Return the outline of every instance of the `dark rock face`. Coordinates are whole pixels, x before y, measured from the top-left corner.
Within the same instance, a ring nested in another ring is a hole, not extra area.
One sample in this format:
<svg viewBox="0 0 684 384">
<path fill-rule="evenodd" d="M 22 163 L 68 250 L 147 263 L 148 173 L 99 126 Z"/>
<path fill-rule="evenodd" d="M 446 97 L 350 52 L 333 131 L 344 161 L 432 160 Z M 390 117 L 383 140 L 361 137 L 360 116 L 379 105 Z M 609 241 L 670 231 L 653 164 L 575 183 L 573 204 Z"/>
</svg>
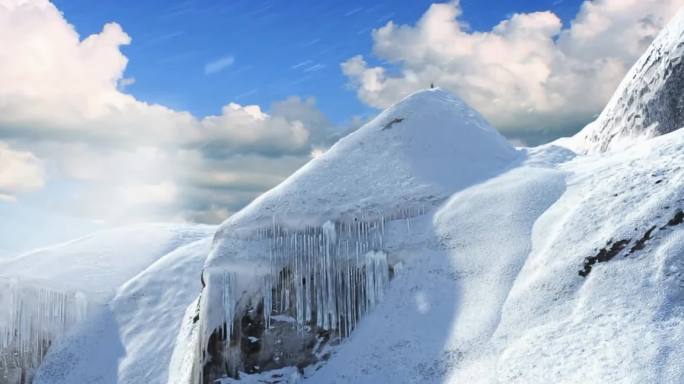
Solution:
<svg viewBox="0 0 684 384">
<path fill-rule="evenodd" d="M 297 320 L 297 308 L 289 304 L 296 302 L 295 291 L 295 277 L 289 265 L 278 272 L 278 278 L 272 290 L 273 301 L 267 323 L 265 312 L 264 298 L 259 296 L 243 296 L 238 303 L 229 333 L 225 324 L 211 334 L 204 353 L 201 380 L 201 384 L 212 384 L 218 379 L 227 377 L 238 378 L 240 372 L 251 374 L 270 371 L 285 367 L 296 367 L 301 370 L 325 361 L 330 357 L 329 347 L 336 345 L 351 333 L 365 312 L 367 281 L 367 265 L 360 265 L 349 270 L 355 277 L 358 284 L 341 289 L 350 290 L 351 294 L 347 296 L 353 301 L 352 311 L 338 314 L 337 325 L 332 328 L 322 326 L 314 311 L 311 318 L 300 324 Z M 301 281 L 305 289 L 315 277 L 311 275 Z M 391 266 L 387 266 L 389 279 L 395 275 Z M 318 287 L 312 285 L 309 289 L 315 297 Z M 339 273 L 339 280 L 343 281 L 344 273 Z"/>
<path fill-rule="evenodd" d="M 623 239 L 613 243 L 611 239 L 605 247 L 599 250 L 596 255 L 587 257 L 584 260 L 582 270 L 578 271 L 579 275 L 586 278 L 590 273 L 594 265 L 598 263 L 608 262 L 623 251 L 631 243 L 632 239 Z M 626 257 L 644 249 L 646 245 L 655 235 L 659 231 L 669 230 L 670 228 L 684 223 L 684 212 L 681 208 L 677 208 L 672 217 L 665 225 L 660 227 L 653 225 L 647 230 L 643 234 L 624 255 Z"/>
<path fill-rule="evenodd" d="M 584 149 L 589 152 L 603 152 L 622 145 L 622 141 L 637 137 L 652 137 L 668 133 L 684 127 L 684 11 L 680 11 L 658 36 L 629 72 L 598 119 L 586 127 L 578 134 L 583 140 Z"/>
<path fill-rule="evenodd" d="M 214 383 L 216 379 L 227 377 L 237 378 L 239 372 L 251 374 L 268 371 L 288 366 L 306 367 L 321 359 L 321 349 L 326 345 L 330 338 L 330 332 L 318 329 L 314 325 L 301 328 L 286 314 L 272 319 L 271 323 L 267 326 L 264 320 L 264 306 L 262 301 L 254 305 L 250 302 L 245 308 L 244 312 L 237 313 L 231 334 L 227 335 L 223 329 L 218 329 L 211 335 L 207 348 L 208 358 L 203 368 L 203 383 Z"/>
</svg>

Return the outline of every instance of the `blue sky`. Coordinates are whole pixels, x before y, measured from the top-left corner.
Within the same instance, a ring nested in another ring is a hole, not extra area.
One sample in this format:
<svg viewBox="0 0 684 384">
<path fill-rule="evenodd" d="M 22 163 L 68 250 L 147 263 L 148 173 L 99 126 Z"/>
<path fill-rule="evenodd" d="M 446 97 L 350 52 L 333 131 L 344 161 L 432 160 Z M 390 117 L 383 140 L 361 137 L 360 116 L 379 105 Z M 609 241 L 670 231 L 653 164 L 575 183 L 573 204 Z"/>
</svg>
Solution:
<svg viewBox="0 0 684 384">
<path fill-rule="evenodd" d="M 626 73 L 684 0 L 467 0 L 434 3 L 423 0 L 370 2 L 359 1 L 266 1 L 0 0 L 0 57 L 12 57 L 0 67 L 0 217 L 16 217 L 0 230 L 18 250 L 76 236 L 65 228 L 84 233 L 96 227 L 151 221 L 221 222 L 331 146 L 337 138 L 409 94 L 434 83 L 462 98 L 516 145 L 536 145 L 575 133 L 599 114 Z M 33 222 L 51 223 L 43 234 L 32 230 Z"/>
<path fill-rule="evenodd" d="M 160 2 L 121 0 L 117 1 L 55 0 L 55 4 L 83 37 L 101 31 L 103 23 L 115 21 L 132 37 L 132 44 L 121 49 L 129 60 L 125 75 L 136 80 L 125 89 L 140 100 L 157 103 L 181 110 L 187 110 L 200 117 L 220 113 L 220 108 L 230 101 L 242 104 L 258 104 L 267 110 L 271 103 L 291 95 L 315 96 L 319 108 L 335 123 L 343 124 L 354 115 L 369 115 L 376 111 L 360 101 L 347 86 L 347 79 L 340 70 L 340 63 L 357 54 L 363 54 L 373 64 L 371 31 L 391 21 L 398 24 L 414 24 L 433 2 L 423 0 L 370 2 L 364 1 L 170 1 Z M 581 4 L 580 0 L 528 0 L 524 1 L 478 0 L 463 0 L 460 4 L 463 11 L 463 18 L 473 31 L 486 31 L 512 14 L 551 10 L 567 24 L 576 14 Z M 222 60 L 233 63 L 220 70 L 209 74 L 205 73 L 206 64 Z"/>
</svg>

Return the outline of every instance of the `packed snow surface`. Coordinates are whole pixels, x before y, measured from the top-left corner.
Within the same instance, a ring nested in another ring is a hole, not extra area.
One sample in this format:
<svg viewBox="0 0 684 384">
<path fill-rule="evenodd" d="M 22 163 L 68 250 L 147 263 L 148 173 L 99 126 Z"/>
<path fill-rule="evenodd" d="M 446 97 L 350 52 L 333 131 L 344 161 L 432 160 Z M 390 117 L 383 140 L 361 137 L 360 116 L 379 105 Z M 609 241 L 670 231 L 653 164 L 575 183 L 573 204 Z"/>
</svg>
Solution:
<svg viewBox="0 0 684 384">
<path fill-rule="evenodd" d="M 366 383 L 389 382 L 414 383 L 538 383 L 555 382 L 680 383 L 684 378 L 684 226 L 678 218 L 684 205 L 684 169 L 684 131 L 680 130 L 635 146 L 631 151 L 604 157 L 577 157 L 562 148 L 548 146 L 530 151 L 528 160 L 520 167 L 453 195 L 421 228 L 434 236 L 419 249 L 404 249 L 415 256 L 392 283 L 383 303 L 361 323 L 358 329 L 317 372 L 310 372 L 304 383 Z M 595 263 L 586 278 L 579 274 L 588 259 L 623 239 L 628 243 L 613 259 Z"/>
</svg>

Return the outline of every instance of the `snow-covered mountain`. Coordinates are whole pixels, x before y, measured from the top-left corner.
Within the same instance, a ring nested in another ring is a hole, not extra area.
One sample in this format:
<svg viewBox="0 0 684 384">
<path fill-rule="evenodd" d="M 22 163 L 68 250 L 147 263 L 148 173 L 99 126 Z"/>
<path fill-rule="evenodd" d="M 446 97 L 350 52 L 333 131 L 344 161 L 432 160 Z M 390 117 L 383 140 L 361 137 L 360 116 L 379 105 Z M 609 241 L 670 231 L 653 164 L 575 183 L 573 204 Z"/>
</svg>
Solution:
<svg viewBox="0 0 684 384">
<path fill-rule="evenodd" d="M 582 130 L 573 141 L 576 150 L 590 152 L 601 152 L 616 148 L 623 148 L 635 142 L 676 130 L 684 126 L 684 55 L 684 10 L 680 10 L 671 21 L 660 33 L 648 49 L 626 75 L 608 104 L 598 118 Z"/>
<path fill-rule="evenodd" d="M 433 210 L 453 193 L 502 172 L 521 158 L 520 154 L 476 112 L 445 91 L 434 89 L 413 94 L 381 114 L 368 124 L 341 140 L 324 154 L 308 164 L 279 186 L 263 195 L 223 224 L 217 233 L 213 252 L 207 262 L 204 274 L 207 285 L 201 300 L 199 340 L 202 347 L 202 381 L 206 382 L 242 371 L 253 372 L 290 365 L 310 365 L 322 358 L 328 342 L 347 335 L 383 295 L 389 278 L 404 258 L 399 251 L 418 239 L 405 232 L 414 220 Z M 248 312 L 251 319 L 237 322 Z"/>
<path fill-rule="evenodd" d="M 208 227 L 145 226 L 104 233 L 0 263 L 0 300 L 28 303 L 19 311 L 14 304 L 0 308 L 1 352 L 17 343 L 8 336 L 18 329 L 38 358 L 46 352 L 42 337 L 54 342 L 36 375 L 37 383 L 412 383 L 683 383 L 684 379 L 684 134 L 682 127 L 684 11 L 680 12 L 632 69 L 600 117 L 574 137 L 537 147 L 516 149 L 459 98 L 439 89 L 424 90 L 407 97 L 349 136 L 223 223 L 216 231 Z M 15 327 L 18 312 L 38 319 L 27 326 Z M 61 321 L 45 315 L 45 308 L 58 309 Z M 29 299 L 37 291 L 40 300 Z"/>
</svg>

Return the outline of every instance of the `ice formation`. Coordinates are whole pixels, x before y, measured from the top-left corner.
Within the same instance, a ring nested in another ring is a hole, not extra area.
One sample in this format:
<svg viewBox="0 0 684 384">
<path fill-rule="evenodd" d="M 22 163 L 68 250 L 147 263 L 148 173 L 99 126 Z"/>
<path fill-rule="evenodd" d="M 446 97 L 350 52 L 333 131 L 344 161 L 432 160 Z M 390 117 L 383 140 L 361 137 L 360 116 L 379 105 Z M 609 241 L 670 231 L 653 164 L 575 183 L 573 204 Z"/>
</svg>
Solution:
<svg viewBox="0 0 684 384">
<path fill-rule="evenodd" d="M 386 218 L 377 214 L 337 221 L 326 221 L 322 225 L 293 229 L 273 221 L 271 226 L 257 230 L 245 240 L 258 244 L 264 244 L 268 262 L 250 273 L 245 273 L 245 266 L 238 264 L 207 276 L 211 282 L 203 297 L 206 308 L 218 301 L 223 311 L 202 330 L 200 344 L 208 348 L 200 352 L 200 366 L 205 368 L 199 382 L 211 382 L 215 379 L 227 375 L 235 377 L 240 371 L 252 372 L 305 363 L 312 363 L 321 358 L 324 344 L 349 336 L 362 317 L 381 301 L 393 272 L 383 245 L 386 224 L 399 222 L 409 234 L 412 218 L 424 214 L 427 208 L 404 209 Z M 316 343 L 313 349 L 302 345 Z M 245 327 L 247 316 L 250 326 Z"/>
<path fill-rule="evenodd" d="M 16 382 L 20 383 L 29 382 L 34 370 L 40 365 L 50 345 L 67 331 L 72 326 L 84 317 L 86 313 L 87 303 L 84 295 L 78 292 L 62 292 L 32 284 L 23 283 L 16 280 L 0 279 L 0 382 Z"/>
</svg>

